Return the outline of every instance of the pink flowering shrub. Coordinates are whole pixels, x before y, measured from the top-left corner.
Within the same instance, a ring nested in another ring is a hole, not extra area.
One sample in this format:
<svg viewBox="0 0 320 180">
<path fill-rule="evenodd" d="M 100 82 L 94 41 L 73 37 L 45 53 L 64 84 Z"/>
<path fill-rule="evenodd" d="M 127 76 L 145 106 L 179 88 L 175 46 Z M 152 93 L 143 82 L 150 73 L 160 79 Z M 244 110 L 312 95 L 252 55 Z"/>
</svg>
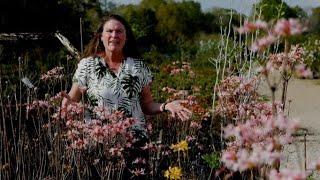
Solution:
<svg viewBox="0 0 320 180">
<path fill-rule="evenodd" d="M 37 100 L 27 105 L 29 116 L 35 112 L 40 111 L 44 111 L 43 114 L 49 113 L 51 116 L 50 121 L 43 125 L 43 131 L 47 132 L 48 135 L 52 137 L 53 144 L 61 144 L 58 146 L 52 146 L 50 151 L 50 156 L 54 157 L 64 154 L 63 166 L 68 167 L 72 167 L 74 163 L 80 169 L 76 172 L 82 177 L 90 177 L 85 170 L 93 166 L 94 166 L 97 172 L 103 177 L 111 172 L 116 170 L 120 172 L 123 171 L 125 164 L 124 152 L 132 147 L 132 145 L 136 140 L 133 136 L 131 129 L 136 124 L 136 120 L 132 118 L 126 118 L 122 112 L 114 112 L 112 113 L 107 109 L 100 107 L 91 107 L 82 103 L 71 102 L 65 107 L 60 107 L 62 99 L 69 96 L 65 92 L 61 92 L 45 101 L 46 100 Z M 68 174 L 71 170 L 68 168 L 61 172 Z M 91 119 L 87 118 L 89 110 L 91 113 Z M 74 155 L 79 158 L 74 159 Z M 53 158 L 51 163 L 54 163 Z"/>
<path fill-rule="evenodd" d="M 259 51 L 263 51 L 269 46 L 276 42 L 278 38 L 284 38 L 295 35 L 298 35 L 305 31 L 306 31 L 306 29 L 298 20 L 289 18 L 289 20 L 285 19 L 281 19 L 277 21 L 273 27 L 268 25 L 265 21 L 258 20 L 255 22 L 251 22 L 245 21 L 244 25 L 241 27 L 236 29 L 240 34 L 249 33 L 253 32 L 257 30 L 261 30 L 265 31 L 267 35 L 261 38 L 258 38 L 251 46 L 251 50 L 255 52 Z"/>
<path fill-rule="evenodd" d="M 222 152 L 221 160 L 226 168 L 232 171 L 237 172 L 237 171 L 244 172 L 250 170 L 259 169 L 263 167 L 274 167 L 281 159 L 280 151 L 284 144 L 290 143 L 292 139 L 292 135 L 298 127 L 297 123 L 288 119 L 283 113 L 281 103 L 274 102 L 270 103 L 262 102 L 257 92 L 257 87 L 258 77 L 246 80 L 244 78 L 233 76 L 231 76 L 222 81 L 217 87 L 217 94 L 218 98 L 215 110 L 216 115 L 227 120 L 228 125 L 224 129 L 224 136 L 227 140 L 226 147 Z"/>
<path fill-rule="evenodd" d="M 266 103 L 257 103 L 245 111 L 246 117 L 246 121 L 244 122 L 239 121 L 236 125 L 229 124 L 224 130 L 224 135 L 229 141 L 226 148 L 222 154 L 222 161 L 226 167 L 234 171 L 244 171 L 249 169 L 260 168 L 266 165 L 271 166 L 280 161 L 281 157 L 280 151 L 284 144 L 290 143 L 292 139 L 292 135 L 298 127 L 297 123 L 284 116 L 279 107 L 278 108 L 277 116 L 274 116 L 272 104 Z"/>
<path fill-rule="evenodd" d="M 102 177 L 113 171 L 117 171 L 121 172 L 126 164 L 124 153 L 131 148 L 133 143 L 135 140 L 130 129 L 137 122 L 132 118 L 125 118 L 121 112 L 115 112 L 107 116 L 105 115 L 100 119 L 93 119 L 89 121 L 80 121 L 69 118 L 66 123 L 66 126 L 64 132 L 66 132 L 65 136 L 67 154 L 78 154 L 83 157 L 81 158 L 78 163 L 82 164 L 81 161 L 85 161 L 87 159 L 88 166 L 94 165 L 101 176 Z M 69 110 L 67 113 L 76 114 L 73 110 L 77 108 Z M 136 170 L 132 169 L 132 173 L 137 174 Z M 71 160 L 73 156 L 67 157 Z M 92 164 L 93 159 L 95 159 L 95 163 Z M 97 155 L 93 152 L 99 153 Z"/>
<path fill-rule="evenodd" d="M 289 42 L 287 38 L 291 36 L 298 35 L 302 34 L 306 29 L 297 19 L 291 19 L 287 20 L 285 19 L 281 19 L 276 22 L 274 26 L 270 26 L 265 22 L 259 20 L 253 23 L 246 21 L 242 27 L 236 29 L 240 34 L 253 32 L 257 30 L 265 31 L 265 35 L 263 37 L 259 38 L 252 44 L 250 49 L 254 52 L 263 52 L 269 47 L 273 44 L 277 42 L 278 40 L 285 39 L 285 48 L 284 52 L 269 55 L 268 59 L 269 59 L 263 68 L 260 68 L 263 70 L 263 74 L 267 75 L 272 69 L 280 70 L 283 75 L 285 79 L 290 79 L 291 75 L 295 74 L 299 77 L 309 78 L 313 76 L 311 72 L 304 64 L 303 56 L 304 50 L 300 47 L 298 45 L 290 47 Z"/>
<path fill-rule="evenodd" d="M 222 152 L 221 161 L 226 168 L 233 172 L 246 172 L 250 170 L 256 172 L 255 176 L 262 177 L 266 177 L 267 176 L 266 172 L 258 170 L 268 168 L 277 167 L 281 159 L 282 159 L 281 150 L 284 145 L 291 142 L 293 133 L 297 130 L 298 126 L 297 122 L 288 119 L 284 114 L 282 110 L 282 104 L 278 102 L 262 102 L 258 95 L 256 85 L 258 78 L 246 80 L 243 78 L 232 76 L 233 77 L 228 77 L 217 86 L 218 96 L 218 100 L 215 109 L 216 116 L 226 119 L 227 126 L 224 129 L 224 138 L 227 140 L 225 149 Z"/>
<path fill-rule="evenodd" d="M 307 179 L 307 173 L 303 172 L 295 171 L 288 169 L 281 169 L 280 172 L 276 172 L 278 171 L 274 170 L 275 169 L 271 170 L 268 176 L 269 179 L 272 180 L 303 180 Z"/>
<path fill-rule="evenodd" d="M 230 121 L 227 122 L 231 122 L 239 115 L 241 115 L 241 107 L 248 106 L 259 99 L 256 89 L 257 85 L 256 84 L 257 79 L 255 78 L 249 80 L 243 79 L 245 78 L 235 76 L 231 76 L 221 81 L 221 82 L 216 88 L 218 100 L 217 99 L 217 104 L 215 108 L 215 113 L 217 116 L 224 117 Z"/>
<path fill-rule="evenodd" d="M 129 129 L 135 124 L 135 120 L 132 118 L 125 118 L 121 112 L 116 112 L 110 115 L 109 114 L 110 118 L 104 118 L 104 120 L 98 119 L 87 122 L 83 121 L 76 121 L 73 119 L 68 119 L 66 124 L 67 132 L 67 140 L 71 143 L 70 147 L 74 149 L 80 149 L 95 148 L 98 144 L 102 144 L 106 151 L 104 152 L 106 157 L 118 156 L 121 157 L 122 155 L 121 153 L 124 147 L 130 147 L 133 140 L 133 137 Z M 87 142 L 78 146 L 76 141 Z"/>
<path fill-rule="evenodd" d="M 191 68 L 191 64 L 189 62 L 181 61 L 183 62 L 177 61 L 173 61 L 171 65 L 168 65 L 164 67 L 164 71 L 168 72 L 169 73 L 171 74 L 169 75 L 175 75 L 185 72 L 183 73 L 187 73 L 191 78 L 194 78 L 195 75 L 192 69 Z"/>
<path fill-rule="evenodd" d="M 303 56 L 304 52 L 303 48 L 298 46 L 292 46 L 289 52 L 290 53 L 284 53 L 270 54 L 268 58 L 268 60 L 264 69 L 263 72 L 266 75 L 276 70 L 290 74 L 295 74 L 299 77 L 312 78 L 312 74 L 311 70 L 307 68 L 304 62 Z"/>
<path fill-rule="evenodd" d="M 226 119 L 225 123 L 229 123 L 224 129 L 224 138 L 227 140 L 225 149 L 222 151 L 221 160 L 224 166 L 232 172 L 241 172 L 245 174 L 247 171 L 255 172 L 255 177 L 274 179 L 306 179 L 306 174 L 303 172 L 291 172 L 288 170 L 279 170 L 280 162 L 282 158 L 281 151 L 284 146 L 292 141 L 293 134 L 299 127 L 297 122 L 288 119 L 284 114 L 286 98 L 287 88 L 289 80 L 294 73 L 299 76 L 310 77 L 311 73 L 304 64 L 303 53 L 303 49 L 298 46 L 290 46 L 287 37 L 300 34 L 306 30 L 299 21 L 294 19 L 279 19 L 273 27 L 259 20 L 252 23 L 246 21 L 243 26 L 237 29 L 240 34 L 253 32 L 257 30 L 265 31 L 264 35 L 256 40 L 251 46 L 251 51 L 255 52 L 264 53 L 273 44 L 283 39 L 285 40 L 285 45 L 284 52 L 261 56 L 267 58 L 259 72 L 260 74 L 252 79 L 233 76 L 225 78 L 216 88 L 218 100 L 215 109 L 215 114 L 220 117 Z M 257 83 L 261 77 L 267 78 L 267 82 L 272 93 L 272 98 L 270 103 L 262 102 L 257 93 Z M 281 102 L 276 101 L 274 94 L 277 89 L 279 82 L 272 82 L 270 75 L 276 71 L 280 72 L 280 79 L 283 83 L 282 96 Z"/>
</svg>

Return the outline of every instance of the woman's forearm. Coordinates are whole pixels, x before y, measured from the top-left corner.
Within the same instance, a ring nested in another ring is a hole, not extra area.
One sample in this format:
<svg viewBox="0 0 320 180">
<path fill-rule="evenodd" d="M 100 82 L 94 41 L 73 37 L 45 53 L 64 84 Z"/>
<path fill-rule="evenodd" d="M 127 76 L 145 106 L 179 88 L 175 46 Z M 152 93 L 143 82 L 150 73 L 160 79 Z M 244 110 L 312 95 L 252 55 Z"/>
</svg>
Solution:
<svg viewBox="0 0 320 180">
<path fill-rule="evenodd" d="M 62 102 L 62 107 L 66 107 L 70 101 L 74 101 L 76 102 L 80 101 L 82 93 L 83 93 L 80 89 L 78 85 L 77 84 L 73 84 L 71 88 L 71 89 L 68 94 L 68 98 L 64 98 Z"/>
<path fill-rule="evenodd" d="M 152 115 L 160 113 L 163 111 L 163 103 L 149 102 L 151 103 L 145 104 L 143 109 L 144 113 L 148 115 Z"/>
</svg>

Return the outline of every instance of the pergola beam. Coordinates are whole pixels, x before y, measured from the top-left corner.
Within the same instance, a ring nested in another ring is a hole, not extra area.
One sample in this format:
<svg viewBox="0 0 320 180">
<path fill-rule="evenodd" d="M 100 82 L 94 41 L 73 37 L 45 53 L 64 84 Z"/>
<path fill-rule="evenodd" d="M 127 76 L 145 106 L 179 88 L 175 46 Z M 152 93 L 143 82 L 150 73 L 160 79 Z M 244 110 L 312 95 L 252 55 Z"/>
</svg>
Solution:
<svg viewBox="0 0 320 180">
<path fill-rule="evenodd" d="M 37 40 L 48 39 L 57 38 L 63 45 L 76 59 L 80 59 L 80 54 L 78 50 L 73 46 L 67 38 L 60 33 L 58 32 L 54 33 L 0 33 L 0 41 L 8 41 L 27 40 Z"/>
</svg>

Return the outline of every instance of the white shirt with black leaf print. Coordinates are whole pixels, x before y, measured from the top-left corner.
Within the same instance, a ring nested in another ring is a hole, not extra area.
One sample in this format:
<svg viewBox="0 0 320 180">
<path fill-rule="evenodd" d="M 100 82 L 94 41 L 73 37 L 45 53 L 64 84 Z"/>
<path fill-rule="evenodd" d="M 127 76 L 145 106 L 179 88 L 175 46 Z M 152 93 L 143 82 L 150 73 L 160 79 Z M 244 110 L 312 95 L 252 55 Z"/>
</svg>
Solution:
<svg viewBox="0 0 320 180">
<path fill-rule="evenodd" d="M 138 120 L 138 124 L 133 129 L 145 130 L 145 118 L 141 106 L 141 93 L 143 88 L 152 82 L 152 74 L 149 68 L 140 59 L 126 58 L 121 65 L 117 74 L 116 74 L 108 68 L 103 58 L 99 57 L 89 57 L 82 59 L 79 63 L 73 78 L 73 82 L 78 84 L 81 87 L 87 89 L 86 94 L 86 100 L 93 106 L 105 107 L 111 111 L 118 110 L 123 111 L 126 116 L 134 118 Z"/>
</svg>

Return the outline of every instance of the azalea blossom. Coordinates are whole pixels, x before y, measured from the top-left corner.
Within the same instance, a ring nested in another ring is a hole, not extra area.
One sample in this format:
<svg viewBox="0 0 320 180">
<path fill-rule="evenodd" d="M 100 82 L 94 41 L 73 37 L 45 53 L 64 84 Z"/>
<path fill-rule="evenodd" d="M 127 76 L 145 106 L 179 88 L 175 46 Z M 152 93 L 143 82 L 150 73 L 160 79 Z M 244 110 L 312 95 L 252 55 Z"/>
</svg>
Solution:
<svg viewBox="0 0 320 180">
<path fill-rule="evenodd" d="M 303 64 L 298 64 L 300 65 L 296 65 L 295 68 L 295 72 L 298 77 L 308 78 L 312 78 L 313 74 L 312 71 Z"/>
<path fill-rule="evenodd" d="M 130 170 L 131 173 L 135 176 L 139 176 L 146 175 L 145 170 L 144 168 L 135 168 L 134 170 Z"/>
<path fill-rule="evenodd" d="M 139 158 L 137 158 L 131 163 L 134 164 L 146 164 L 146 159 L 138 157 Z"/>
<path fill-rule="evenodd" d="M 82 150 L 87 148 L 88 142 L 86 139 L 78 139 L 76 140 L 71 144 L 71 148 L 75 149 Z"/>
<path fill-rule="evenodd" d="M 283 19 L 278 20 L 275 26 L 274 27 L 274 33 L 279 36 L 287 36 L 298 35 L 302 33 L 302 32 L 306 30 L 306 28 L 302 26 L 300 22 L 298 20 L 290 18 L 289 20 L 285 19 L 281 18 Z"/>
<path fill-rule="evenodd" d="M 122 154 L 123 148 L 113 147 L 109 149 L 109 151 L 111 154 L 111 156 L 122 156 Z"/>
<path fill-rule="evenodd" d="M 250 50 L 251 48 L 251 51 L 255 52 L 262 51 L 272 44 L 276 42 L 277 38 L 271 34 L 268 34 L 270 35 L 261 38 L 256 41 L 252 44 Z"/>
<path fill-rule="evenodd" d="M 65 68 L 61 67 L 56 67 L 41 75 L 40 79 L 43 80 L 56 79 L 60 79 L 64 76 L 63 73 L 63 69 Z"/>
<path fill-rule="evenodd" d="M 257 22 L 253 22 L 245 21 L 243 26 L 236 29 L 240 34 L 242 34 L 252 32 L 258 29 L 267 29 L 267 25 L 268 26 L 266 22 L 259 20 L 255 21 Z"/>
<path fill-rule="evenodd" d="M 190 126 L 191 128 L 200 129 L 201 129 L 202 126 L 200 126 L 202 125 L 197 122 L 193 121 L 191 121 Z"/>
<path fill-rule="evenodd" d="M 278 171 L 274 169 L 272 169 L 269 174 L 269 179 L 272 180 L 305 180 L 307 178 L 307 174 L 305 172 L 301 172 L 296 170 L 282 169 L 281 168 L 280 172 L 276 172 Z"/>
<path fill-rule="evenodd" d="M 51 103 L 49 101 L 39 100 L 35 100 L 31 103 L 29 105 L 28 103 L 26 107 L 27 111 L 29 111 L 33 110 L 37 108 L 46 109 L 48 109 L 52 107 Z"/>
</svg>

